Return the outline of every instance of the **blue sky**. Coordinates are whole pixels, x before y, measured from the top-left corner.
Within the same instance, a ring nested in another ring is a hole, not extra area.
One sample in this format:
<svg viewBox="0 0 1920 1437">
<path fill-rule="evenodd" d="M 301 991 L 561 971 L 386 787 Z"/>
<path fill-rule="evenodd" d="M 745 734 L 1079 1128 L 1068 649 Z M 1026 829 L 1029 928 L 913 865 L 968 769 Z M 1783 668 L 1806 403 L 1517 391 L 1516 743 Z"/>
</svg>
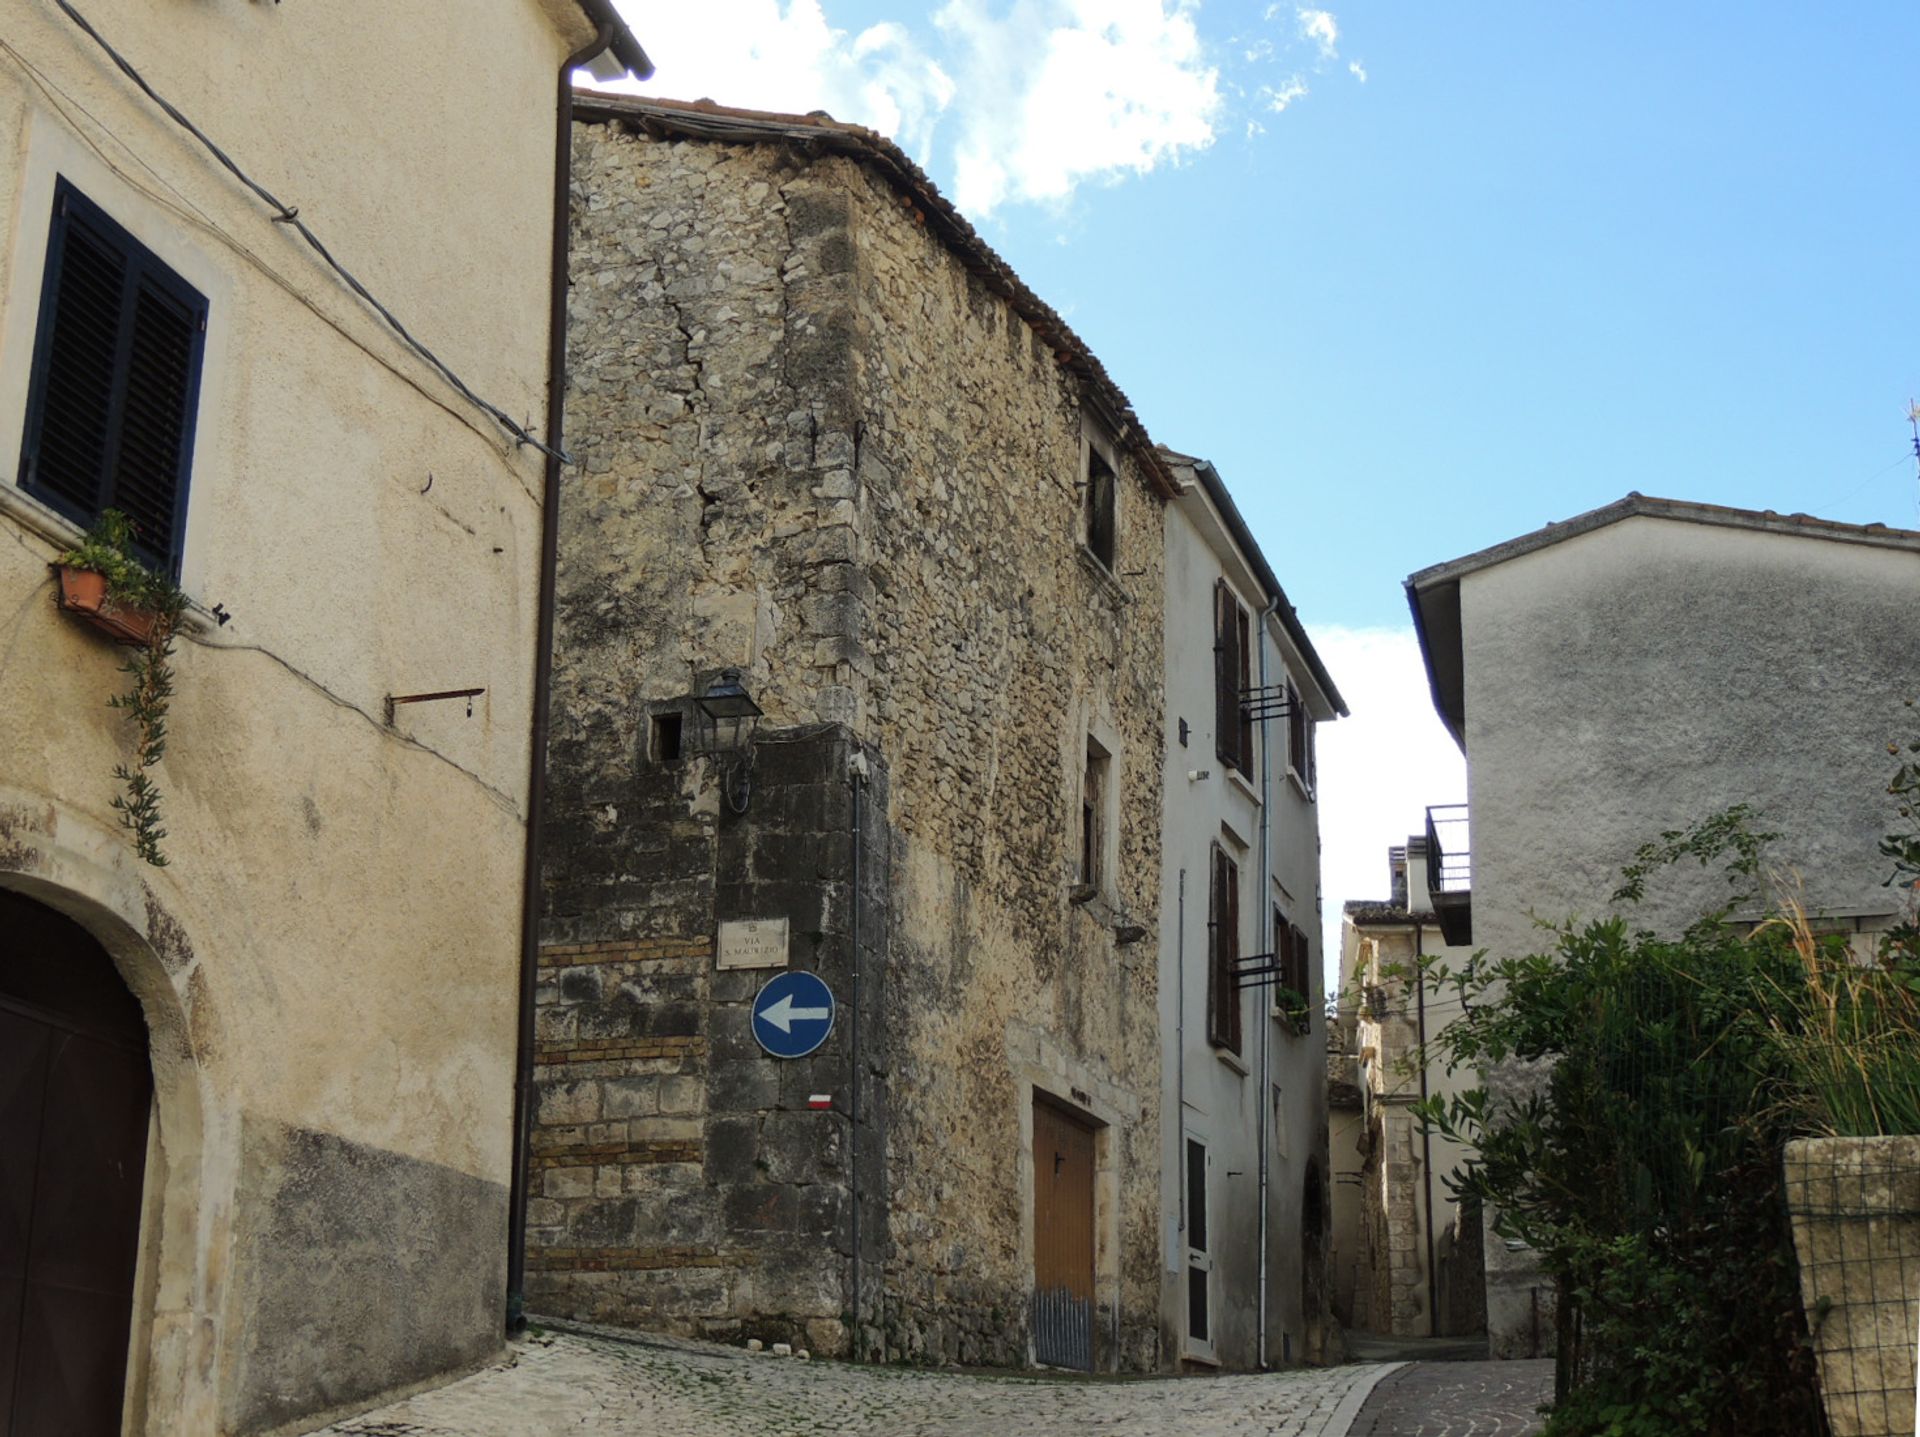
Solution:
<svg viewBox="0 0 1920 1437">
<path fill-rule="evenodd" d="M 1384 846 L 1412 832 L 1422 805 L 1464 797 L 1457 757 L 1430 718 L 1400 585 L 1408 573 L 1616 499 L 1626 491 L 1920 526 L 1920 494 L 1904 411 L 1920 388 L 1910 65 L 1920 50 L 1920 5 L 1359 3 L 1310 6 L 1156 0 L 952 0 L 926 7 L 867 0 L 713 0 L 678 15 L 630 0 L 627 14 L 661 67 L 648 92 L 776 108 L 818 108 L 895 133 L 1035 290 L 1066 315 L 1129 395 L 1155 439 L 1216 461 L 1356 711 L 1323 739 L 1326 931 L 1333 937 L 1340 901 L 1384 890 Z"/>
</svg>

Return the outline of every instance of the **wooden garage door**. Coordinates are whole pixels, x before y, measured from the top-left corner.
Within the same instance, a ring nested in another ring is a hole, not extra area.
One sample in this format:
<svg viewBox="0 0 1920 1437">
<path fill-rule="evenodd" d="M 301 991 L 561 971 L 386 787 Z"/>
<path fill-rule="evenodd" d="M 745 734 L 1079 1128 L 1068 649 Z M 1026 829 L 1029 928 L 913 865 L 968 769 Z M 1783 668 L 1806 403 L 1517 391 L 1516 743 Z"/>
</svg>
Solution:
<svg viewBox="0 0 1920 1437">
<path fill-rule="evenodd" d="M 1037 1361 L 1084 1370 L 1092 1369 L 1092 1302 L 1094 1287 L 1094 1130 L 1072 1115 L 1036 1097 L 1033 1113 L 1035 1232 L 1035 1287 L 1033 1320 Z"/>
<path fill-rule="evenodd" d="M 118 1437 L 121 1421 L 151 1101 L 145 1022 L 106 954 L 79 926 L 43 907 L 0 892 L 0 1437 Z"/>
</svg>

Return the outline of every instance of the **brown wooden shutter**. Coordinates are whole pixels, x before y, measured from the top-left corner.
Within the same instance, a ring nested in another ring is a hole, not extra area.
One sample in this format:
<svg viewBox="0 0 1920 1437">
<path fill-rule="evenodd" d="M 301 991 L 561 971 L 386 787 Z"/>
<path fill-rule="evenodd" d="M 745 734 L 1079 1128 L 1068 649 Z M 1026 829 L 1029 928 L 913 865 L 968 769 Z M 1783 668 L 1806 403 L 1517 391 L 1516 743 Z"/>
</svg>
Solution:
<svg viewBox="0 0 1920 1437">
<path fill-rule="evenodd" d="M 1217 844 L 1212 851 L 1212 882 L 1210 886 L 1209 929 L 1208 1041 L 1238 1054 L 1241 1049 L 1240 1003 L 1234 964 L 1238 960 L 1239 902 L 1237 866 Z"/>
<path fill-rule="evenodd" d="M 1294 771 L 1299 774 L 1303 782 L 1310 782 L 1307 753 L 1307 717 L 1303 709 L 1301 697 L 1293 684 L 1289 681 L 1286 688 L 1289 713 L 1289 762 Z"/>
<path fill-rule="evenodd" d="M 1218 948 L 1217 981 L 1221 1007 L 1219 1018 L 1222 1045 L 1237 1054 L 1241 1051 L 1241 1004 L 1237 981 L 1238 940 L 1240 929 L 1239 898 L 1239 878 L 1237 865 L 1221 851 L 1220 857 L 1223 903 Z"/>
<path fill-rule="evenodd" d="M 1234 602 L 1237 648 L 1235 712 L 1238 726 L 1239 769 L 1250 776 L 1253 754 L 1253 723 L 1242 697 L 1252 688 L 1251 666 L 1252 650 L 1249 615 L 1247 609 Z"/>
<path fill-rule="evenodd" d="M 1240 918 L 1239 907 L 1240 893 L 1238 867 L 1229 859 L 1227 865 L 1228 926 L 1227 935 L 1226 989 L 1229 1007 L 1228 1014 L 1231 1049 L 1237 1054 L 1242 1048 L 1241 1018 L 1242 1006 L 1237 980 L 1237 963 L 1240 956 L 1239 951 Z"/>
<path fill-rule="evenodd" d="M 1239 747 L 1240 728 L 1237 683 L 1240 666 L 1237 651 L 1237 603 L 1225 581 L 1217 581 L 1215 592 L 1214 617 L 1214 642 L 1216 689 L 1216 713 L 1215 717 L 1216 753 L 1220 760 L 1237 768 L 1242 765 Z"/>
<path fill-rule="evenodd" d="M 1300 1027 L 1302 1032 L 1308 1031 L 1311 1023 L 1312 988 L 1311 975 L 1311 951 L 1308 936 L 1305 931 L 1297 927 L 1290 927 L 1294 960 L 1294 980 L 1292 986 L 1300 996 Z"/>
<path fill-rule="evenodd" d="M 1220 992 L 1220 957 L 1222 942 L 1222 925 L 1226 905 L 1223 862 L 1224 856 L 1217 843 L 1210 851 L 1207 954 L 1207 1029 L 1209 1042 L 1216 1045 L 1223 1043 Z"/>
</svg>

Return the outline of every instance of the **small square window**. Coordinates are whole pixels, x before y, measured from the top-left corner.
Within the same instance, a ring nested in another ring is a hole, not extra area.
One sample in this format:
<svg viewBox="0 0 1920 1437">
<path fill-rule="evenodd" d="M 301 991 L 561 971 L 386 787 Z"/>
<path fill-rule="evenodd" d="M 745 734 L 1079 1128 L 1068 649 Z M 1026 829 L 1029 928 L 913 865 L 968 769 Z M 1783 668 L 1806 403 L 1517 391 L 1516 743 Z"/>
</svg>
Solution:
<svg viewBox="0 0 1920 1437">
<path fill-rule="evenodd" d="M 63 178 L 56 186 L 31 374 L 19 482 L 23 489 L 81 524 L 90 524 L 104 509 L 119 509 L 131 522 L 136 553 L 147 563 L 178 576 L 208 307 L 207 300 Z"/>
<path fill-rule="evenodd" d="M 660 763 L 675 763 L 682 757 L 683 717 L 679 712 L 662 712 L 652 716 L 650 738 L 650 753 L 654 761 Z"/>
</svg>

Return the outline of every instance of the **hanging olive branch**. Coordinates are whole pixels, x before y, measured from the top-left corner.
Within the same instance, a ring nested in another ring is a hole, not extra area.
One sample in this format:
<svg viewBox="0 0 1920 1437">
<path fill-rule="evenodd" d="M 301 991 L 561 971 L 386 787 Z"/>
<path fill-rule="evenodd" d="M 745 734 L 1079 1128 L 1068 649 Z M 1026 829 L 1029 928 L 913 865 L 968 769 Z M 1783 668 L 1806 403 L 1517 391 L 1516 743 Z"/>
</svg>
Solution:
<svg viewBox="0 0 1920 1437">
<path fill-rule="evenodd" d="M 119 671 L 130 676 L 129 690 L 108 699 L 109 707 L 125 712 L 138 731 L 133 764 L 117 763 L 112 772 L 125 791 L 110 801 L 140 857 L 152 866 L 165 867 L 168 861 L 159 847 L 167 832 L 161 824 L 161 791 L 147 772 L 164 758 L 167 734 L 166 722 L 174 687 L 172 661 L 175 631 L 185 607 L 185 597 L 170 578 L 147 569 L 132 553 L 132 524 L 119 510 L 104 510 L 79 547 L 65 553 L 58 562 L 102 573 L 107 579 L 107 595 L 120 604 L 152 614 L 154 623 L 149 642 L 131 656 Z"/>
<path fill-rule="evenodd" d="M 159 615 L 150 643 L 131 657 L 119 670 L 132 678 L 128 692 L 110 697 L 109 706 L 125 711 L 138 730 L 133 766 L 117 764 L 112 773 L 126 791 L 111 801 L 123 826 L 130 832 L 137 854 L 152 866 L 165 867 L 168 861 L 159 847 L 167 832 L 160 822 L 161 792 L 147 772 L 163 759 L 166 745 L 166 719 L 174 689 L 172 664 L 174 616 Z"/>
</svg>

